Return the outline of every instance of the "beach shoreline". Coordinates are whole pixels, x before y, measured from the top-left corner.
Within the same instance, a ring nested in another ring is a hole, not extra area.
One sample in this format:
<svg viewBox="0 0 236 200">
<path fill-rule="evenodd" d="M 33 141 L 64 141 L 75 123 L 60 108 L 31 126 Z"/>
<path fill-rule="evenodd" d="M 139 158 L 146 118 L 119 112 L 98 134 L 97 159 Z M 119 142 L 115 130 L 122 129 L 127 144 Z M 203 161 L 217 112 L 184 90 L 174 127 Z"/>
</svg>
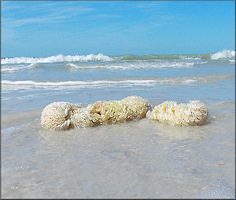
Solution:
<svg viewBox="0 0 236 200">
<path fill-rule="evenodd" d="M 3 116 L 2 122 L 11 121 L 2 131 L 2 198 L 33 198 L 36 194 L 37 198 L 48 198 L 52 197 L 65 198 L 75 198 L 79 196 L 85 198 L 96 198 L 103 197 L 120 198 L 145 197 L 149 198 L 210 197 L 213 193 L 218 195 L 217 198 L 232 197 L 235 186 L 234 165 L 235 158 L 234 149 L 235 106 L 233 102 L 208 105 L 210 117 L 209 122 L 202 126 L 193 126 L 183 127 L 168 125 L 153 120 L 143 119 L 122 123 L 62 131 L 44 131 L 40 125 L 40 110 L 15 113 Z M 60 184 L 53 185 L 54 180 Z M 169 194 L 163 191 L 168 188 Z"/>
<path fill-rule="evenodd" d="M 133 198 L 139 197 L 148 198 L 233 198 L 235 187 L 235 72 L 235 64 L 230 57 L 225 57 L 224 51 L 214 55 L 219 59 L 204 58 L 200 59 L 179 55 L 179 58 L 136 60 L 135 56 L 127 57 L 132 60 L 108 60 L 71 61 L 46 63 L 24 63 L 4 64 L 2 68 L 2 108 L 1 112 L 2 142 L 2 197 L 7 198 L 71 198 Z M 208 109 L 209 117 L 202 126 L 174 126 L 145 118 L 117 124 L 101 125 L 64 131 L 44 131 L 40 123 L 42 109 L 49 104 L 58 101 L 62 101 L 77 104 L 83 107 L 101 100 L 120 100 L 132 95 L 137 95 L 145 99 L 154 107 L 166 101 L 175 101 L 179 103 L 187 103 L 192 100 L 199 100 L 205 104 Z M 17 62 L 16 57 L 10 62 Z M 72 57 L 59 57 L 68 59 Z"/>
</svg>

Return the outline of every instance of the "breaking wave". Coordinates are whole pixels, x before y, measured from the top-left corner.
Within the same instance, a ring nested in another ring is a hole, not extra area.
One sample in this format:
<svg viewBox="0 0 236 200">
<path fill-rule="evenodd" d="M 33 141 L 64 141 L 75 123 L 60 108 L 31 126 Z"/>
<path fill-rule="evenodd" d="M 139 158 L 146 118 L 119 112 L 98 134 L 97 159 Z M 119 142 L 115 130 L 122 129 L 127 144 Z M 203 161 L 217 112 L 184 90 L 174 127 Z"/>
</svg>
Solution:
<svg viewBox="0 0 236 200">
<path fill-rule="evenodd" d="M 81 63 L 75 62 L 77 63 L 69 62 L 61 65 L 57 65 L 56 69 L 67 69 L 71 71 L 86 70 L 125 70 L 146 69 L 150 69 L 171 68 L 189 68 L 198 65 L 202 65 L 207 63 L 209 61 L 196 61 L 192 62 L 186 61 L 167 61 L 157 60 L 155 61 L 138 61 L 140 62 L 131 61 L 127 62 L 123 61 L 109 62 L 103 63 L 105 62 L 99 63 L 100 62 L 85 63 Z M 3 72 L 12 73 L 16 71 L 23 70 L 31 70 L 41 68 L 51 68 L 54 66 L 47 64 L 31 63 L 33 64 L 12 64 L 2 65 L 1 70 Z"/>
<path fill-rule="evenodd" d="M 147 69 L 156 68 L 154 69 L 163 68 L 187 68 L 192 67 L 195 65 L 199 65 L 207 63 L 207 61 L 205 62 L 185 62 L 161 61 L 156 61 L 152 62 L 148 61 L 148 62 L 141 61 L 137 63 L 135 62 L 120 62 L 104 64 L 82 65 L 78 63 L 68 63 L 67 66 L 70 70 L 90 69 L 97 69 L 116 70 L 124 70 L 143 69 Z"/>
<path fill-rule="evenodd" d="M 21 57 L 7 58 L 1 59 L 1 63 L 4 64 L 11 64 L 30 63 L 49 63 L 66 62 L 77 62 L 100 61 L 112 61 L 113 59 L 108 56 L 101 54 L 93 55 L 95 54 L 85 55 L 78 55 L 72 56 L 70 55 L 64 56 L 60 54 L 61 55 L 52 56 L 43 58 L 25 57 Z"/>
<path fill-rule="evenodd" d="M 150 60 L 154 59 L 167 60 L 180 60 L 178 59 L 187 60 L 210 60 L 229 59 L 235 59 L 235 51 L 233 50 L 228 50 L 226 49 L 217 53 L 196 54 L 176 54 L 158 55 L 153 54 L 147 55 L 134 55 L 130 54 L 118 56 L 111 57 L 117 60 Z"/>
<path fill-rule="evenodd" d="M 21 65 L 23 64 L 19 65 L 5 65 L 1 66 L 1 72 L 12 72 L 25 69 L 31 69 L 36 68 L 42 65 L 36 63 L 32 63 L 28 65 Z"/>
<path fill-rule="evenodd" d="M 221 51 L 217 53 L 211 55 L 211 59 L 215 60 L 222 59 L 232 59 L 234 58 L 235 60 L 235 51 L 231 50 L 225 50 Z"/>
<path fill-rule="evenodd" d="M 227 50 L 227 49 L 217 53 L 197 54 L 180 54 L 158 55 L 153 54 L 147 55 L 134 55 L 130 54 L 117 56 L 109 56 L 101 54 L 101 53 L 96 55 L 92 54 L 86 55 L 77 55 L 73 56 L 69 55 L 65 56 L 60 54 L 55 56 L 37 58 L 35 57 L 23 57 L 5 58 L 1 59 L 1 64 L 12 64 L 29 63 L 27 64 L 36 63 L 48 63 L 69 62 L 79 62 L 100 61 L 105 61 L 128 60 L 126 61 L 133 60 L 180 60 L 178 59 L 185 60 L 210 60 L 231 59 L 235 59 L 235 51 L 233 50 Z"/>
</svg>

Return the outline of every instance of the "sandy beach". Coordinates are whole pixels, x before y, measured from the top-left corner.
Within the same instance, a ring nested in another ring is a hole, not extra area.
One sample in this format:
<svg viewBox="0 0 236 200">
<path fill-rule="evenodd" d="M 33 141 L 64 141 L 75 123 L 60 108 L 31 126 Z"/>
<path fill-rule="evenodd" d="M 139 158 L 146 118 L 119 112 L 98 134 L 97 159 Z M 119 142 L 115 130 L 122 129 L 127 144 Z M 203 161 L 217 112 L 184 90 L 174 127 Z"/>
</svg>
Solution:
<svg viewBox="0 0 236 200">
<path fill-rule="evenodd" d="M 235 1 L 1 1 L 1 197 L 5 199 L 53 199 L 104 198 L 195 199 L 235 199 Z M 56 103 L 41 115 L 45 107 L 55 102 L 67 102 Z M 126 100 L 130 96 L 140 96 Z M 102 102 L 116 100 L 111 103 Z"/>
<path fill-rule="evenodd" d="M 2 198 L 32 198 L 36 196 L 40 198 L 91 198 L 106 198 L 110 197 L 117 198 L 153 198 L 157 196 L 161 198 L 233 198 L 234 194 L 235 172 L 234 165 L 235 161 L 234 146 L 235 137 L 234 130 L 235 125 L 234 116 L 235 105 L 231 102 L 218 104 L 208 105 L 210 115 L 208 120 L 204 126 L 177 127 L 146 119 L 118 124 L 104 125 L 79 129 L 73 129 L 66 131 L 44 131 L 40 125 L 40 110 L 10 114 L 2 117 L 2 194 Z"/>
</svg>

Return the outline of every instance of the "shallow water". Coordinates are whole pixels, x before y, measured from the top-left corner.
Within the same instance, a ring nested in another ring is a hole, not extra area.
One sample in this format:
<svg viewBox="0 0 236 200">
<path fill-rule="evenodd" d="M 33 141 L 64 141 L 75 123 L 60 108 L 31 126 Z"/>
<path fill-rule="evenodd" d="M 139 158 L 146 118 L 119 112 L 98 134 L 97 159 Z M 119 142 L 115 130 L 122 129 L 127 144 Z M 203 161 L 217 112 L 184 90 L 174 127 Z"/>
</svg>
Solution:
<svg viewBox="0 0 236 200">
<path fill-rule="evenodd" d="M 2 198 L 155 198 L 235 198 L 235 51 L 224 50 L 215 54 L 175 55 L 153 55 L 139 56 L 135 55 L 113 56 L 96 55 L 78 56 L 54 56 L 46 58 L 16 58 L 2 59 L 1 74 L 1 108 L 2 158 L 1 162 Z M 137 95 L 148 100 L 153 107 L 165 101 L 176 101 L 180 103 L 186 103 L 196 98 L 205 103 L 209 111 L 209 118 L 203 126 L 177 127 L 146 119 L 119 124 L 106 125 L 63 131 L 49 132 L 42 129 L 40 123 L 41 110 L 50 103 L 57 101 L 64 101 L 78 104 L 85 106 L 100 100 L 119 100 L 131 95 Z"/>
<path fill-rule="evenodd" d="M 5 126 L 2 131 L 2 198 L 9 198 L 102 198 L 198 198 L 233 198 L 235 187 L 235 172 L 234 168 L 235 158 L 235 111 L 235 104 L 228 102 L 208 106 L 210 114 L 208 121 L 203 126 L 183 127 L 177 127 L 146 119 L 119 124 L 104 125 L 82 129 L 73 129 L 66 131 L 51 132 L 42 130 L 40 126 L 40 110 L 33 112 L 23 112 L 12 115 L 4 115 L 2 121 Z M 15 119 L 19 120 L 12 126 L 6 125 L 6 121 L 10 121 Z M 21 115 L 26 116 L 23 121 Z"/>
</svg>

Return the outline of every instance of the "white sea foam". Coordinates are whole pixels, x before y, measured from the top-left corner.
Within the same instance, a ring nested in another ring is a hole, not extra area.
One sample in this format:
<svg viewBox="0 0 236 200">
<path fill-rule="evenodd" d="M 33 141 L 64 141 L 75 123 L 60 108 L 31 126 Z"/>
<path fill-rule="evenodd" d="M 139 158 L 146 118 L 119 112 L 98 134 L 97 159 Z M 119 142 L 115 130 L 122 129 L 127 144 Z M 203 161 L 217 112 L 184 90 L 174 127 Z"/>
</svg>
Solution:
<svg viewBox="0 0 236 200">
<path fill-rule="evenodd" d="M 1 66 L 1 72 L 12 72 L 24 69 L 31 69 L 35 67 L 36 66 L 38 65 L 35 63 L 31 63 L 33 64 L 25 65 L 5 65 Z"/>
<path fill-rule="evenodd" d="M 224 59 L 231 58 L 229 59 L 235 58 L 235 51 L 231 50 L 228 50 L 226 49 L 224 50 L 211 55 L 211 59 L 216 60 L 220 59 Z"/>
<path fill-rule="evenodd" d="M 89 81 L 61 81 L 57 82 L 47 81 L 44 82 L 40 81 L 33 81 L 29 80 L 21 81 L 16 81 L 2 80 L 2 84 L 4 85 L 27 86 L 40 86 L 38 87 L 53 86 L 57 87 L 60 86 L 66 86 L 87 87 L 91 86 L 94 87 L 98 86 L 115 85 L 147 85 L 154 84 L 157 82 L 154 80 L 116 80 L 118 81 L 112 80 L 107 80 Z"/>
<path fill-rule="evenodd" d="M 153 79 L 115 79 L 105 80 L 83 81 L 36 81 L 30 80 L 18 81 L 2 80 L 2 89 L 5 90 L 21 89 L 32 88 L 44 88 L 49 89 L 49 88 L 53 89 L 76 88 L 82 88 L 105 87 L 112 87 L 116 86 L 121 87 L 140 86 L 144 86 L 167 85 L 186 85 L 198 83 L 215 82 L 213 81 L 223 80 L 233 76 L 232 74 L 226 74 L 222 75 L 199 76 L 186 77 L 184 76 L 178 77 L 165 77 Z"/>
<path fill-rule="evenodd" d="M 93 62 L 88 63 L 80 62 L 81 63 L 75 62 L 68 62 L 65 66 L 64 64 L 60 66 L 61 69 L 66 68 L 72 71 L 83 70 L 124 70 L 145 69 L 149 69 L 170 68 L 190 68 L 196 65 L 201 65 L 206 63 L 209 61 L 195 61 L 191 62 L 187 61 L 168 61 L 164 60 L 164 61 L 157 60 L 155 61 L 136 61 L 126 62 L 122 61 L 114 62 Z M 38 67 L 39 66 L 43 66 L 44 68 L 51 67 L 51 65 L 46 65 L 42 64 L 35 62 L 37 63 L 25 64 L 3 64 L 1 67 L 1 71 L 4 72 L 12 73 L 16 71 L 23 70 L 33 69 Z"/>
<path fill-rule="evenodd" d="M 1 63 L 4 64 L 10 64 L 29 63 L 47 63 L 66 62 L 76 62 L 83 61 L 81 62 L 92 61 L 112 61 L 113 59 L 108 56 L 101 54 L 93 55 L 95 54 L 83 55 L 78 55 L 72 56 L 70 55 L 64 56 L 60 54 L 59 55 L 41 58 L 25 57 L 21 57 L 7 58 L 1 59 Z"/>
<path fill-rule="evenodd" d="M 201 58 L 202 57 L 197 57 L 182 55 L 184 56 L 180 56 L 181 59 L 192 60 L 200 60 Z"/>
<path fill-rule="evenodd" d="M 111 57 L 101 54 L 101 53 L 96 55 L 92 54 L 86 55 L 67 55 L 65 56 L 61 54 L 55 56 L 45 57 L 23 57 L 5 58 L 1 59 L 1 64 L 11 64 L 30 63 L 28 64 L 35 63 L 47 63 L 68 62 L 78 62 L 99 61 L 103 61 L 124 60 L 165 60 L 174 59 L 191 60 L 195 61 L 203 59 L 201 58 L 205 56 L 206 56 L 206 59 L 209 59 L 209 55 L 212 60 L 225 59 L 234 59 L 235 57 L 235 51 L 233 50 L 229 50 L 225 49 L 225 50 L 218 52 L 214 54 L 210 54 L 188 55 L 177 55 L 179 56 L 174 55 L 170 55 L 166 56 L 157 55 L 151 56 L 153 55 L 140 56 L 134 55 L 130 57 L 125 56 L 121 56 Z"/>
<path fill-rule="evenodd" d="M 196 65 L 201 65 L 207 63 L 207 61 L 199 61 L 189 62 L 185 61 L 181 62 L 171 61 L 143 61 L 137 62 L 133 61 L 131 62 L 115 62 L 97 63 L 99 62 L 91 63 L 81 63 L 75 62 L 77 63 L 70 62 L 65 65 L 60 66 L 61 69 L 66 68 L 72 71 L 89 69 L 90 70 L 126 70 L 141 69 L 145 69 L 172 68 L 188 68 L 192 67 Z M 48 67 L 52 67 L 49 65 L 45 65 L 37 63 L 33 63 L 29 64 L 5 64 L 1 66 L 1 72 L 5 72 L 12 73 L 16 71 L 23 70 L 33 69 L 39 67 L 39 66 Z"/>
<path fill-rule="evenodd" d="M 37 118 L 30 121 L 22 124 L 14 125 L 16 126 L 11 126 L 1 130 L 2 134 L 6 134 L 15 133 L 19 131 L 23 128 L 27 127 L 35 121 L 39 119 Z"/>
<path fill-rule="evenodd" d="M 126 70 L 139 69 L 158 68 L 189 68 L 194 66 L 195 65 L 204 64 L 208 61 L 204 62 L 180 62 L 166 61 L 162 61 L 148 62 L 143 61 L 139 62 L 126 62 L 112 63 L 108 63 L 101 65 L 97 64 L 93 65 L 93 64 L 88 65 L 84 65 L 72 63 L 68 63 L 67 66 L 72 70 L 91 69 L 97 69 L 116 70 Z"/>
<path fill-rule="evenodd" d="M 188 84 L 192 83 L 196 83 L 197 81 L 198 80 L 188 79 L 186 80 L 185 80 L 182 82 Z"/>
</svg>

